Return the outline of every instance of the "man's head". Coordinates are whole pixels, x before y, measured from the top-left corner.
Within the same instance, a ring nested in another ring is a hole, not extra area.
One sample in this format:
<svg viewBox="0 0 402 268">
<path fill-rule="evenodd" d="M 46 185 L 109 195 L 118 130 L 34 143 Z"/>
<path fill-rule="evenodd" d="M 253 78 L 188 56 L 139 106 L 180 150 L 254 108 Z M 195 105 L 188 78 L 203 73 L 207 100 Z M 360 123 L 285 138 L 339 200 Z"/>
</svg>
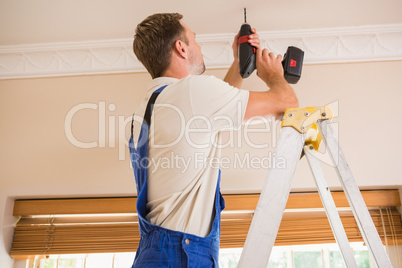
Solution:
<svg viewBox="0 0 402 268">
<path fill-rule="evenodd" d="M 183 16 L 177 13 L 160 13 L 149 16 L 137 26 L 133 44 L 133 49 L 136 56 L 143 64 L 153 78 L 156 78 L 162 76 L 168 68 L 171 62 L 172 56 L 172 52 L 174 49 L 179 50 L 176 43 L 179 39 L 179 45 L 185 46 L 188 51 L 189 58 L 188 65 L 190 73 L 193 73 L 193 69 L 197 69 L 194 64 L 202 65 L 202 67 L 198 67 L 198 73 L 202 73 L 205 69 L 200 48 L 195 41 L 195 36 L 185 24 L 180 21 Z"/>
</svg>

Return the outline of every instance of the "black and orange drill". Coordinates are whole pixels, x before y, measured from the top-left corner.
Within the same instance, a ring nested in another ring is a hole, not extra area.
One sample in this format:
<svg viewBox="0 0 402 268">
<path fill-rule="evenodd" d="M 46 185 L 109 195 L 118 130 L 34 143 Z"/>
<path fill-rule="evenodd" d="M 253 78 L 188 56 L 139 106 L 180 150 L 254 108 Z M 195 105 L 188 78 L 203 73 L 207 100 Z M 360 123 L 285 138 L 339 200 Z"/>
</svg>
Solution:
<svg viewBox="0 0 402 268">
<path fill-rule="evenodd" d="M 240 75 L 244 78 L 248 78 L 256 68 L 256 50 L 248 41 L 248 36 L 252 34 L 251 30 L 251 26 L 247 23 L 246 16 L 246 8 L 244 8 L 244 15 L 245 23 L 241 27 L 239 35 L 238 43 L 239 47 L 238 51 L 239 55 L 239 61 Z M 287 82 L 292 84 L 296 84 L 299 80 L 301 76 L 302 69 L 304 56 L 304 52 L 300 49 L 293 46 L 289 46 L 283 58 L 282 63 L 284 71 L 284 76 Z"/>
</svg>

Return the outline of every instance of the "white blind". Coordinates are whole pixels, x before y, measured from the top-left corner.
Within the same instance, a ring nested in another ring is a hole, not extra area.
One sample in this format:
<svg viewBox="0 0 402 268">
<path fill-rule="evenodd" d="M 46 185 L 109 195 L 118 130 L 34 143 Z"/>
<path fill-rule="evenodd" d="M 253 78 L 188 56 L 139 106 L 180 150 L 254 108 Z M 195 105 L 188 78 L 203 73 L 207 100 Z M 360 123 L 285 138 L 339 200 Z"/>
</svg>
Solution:
<svg viewBox="0 0 402 268">
<path fill-rule="evenodd" d="M 14 215 L 21 217 L 16 224 L 11 256 L 16 259 L 25 259 L 40 255 L 115 252 L 132 252 L 136 250 L 139 242 L 138 222 L 135 207 L 136 197 L 116 198 L 46 199 L 38 200 L 16 200 L 14 204 Z M 325 243 L 334 243 L 335 240 L 321 203 L 318 193 L 291 193 L 288 200 L 287 205 L 278 233 L 275 245 L 295 245 Z M 375 225 L 384 244 L 402 244 L 402 232 L 401 217 L 397 209 L 401 205 L 398 190 L 383 190 L 379 191 L 361 191 Z M 226 208 L 222 214 L 221 248 L 243 247 L 259 196 L 257 193 L 250 195 L 224 195 L 226 202 Z M 333 192 L 333 198 L 338 208 L 342 208 L 339 213 L 350 242 L 363 241 L 359 230 L 343 192 Z"/>
</svg>

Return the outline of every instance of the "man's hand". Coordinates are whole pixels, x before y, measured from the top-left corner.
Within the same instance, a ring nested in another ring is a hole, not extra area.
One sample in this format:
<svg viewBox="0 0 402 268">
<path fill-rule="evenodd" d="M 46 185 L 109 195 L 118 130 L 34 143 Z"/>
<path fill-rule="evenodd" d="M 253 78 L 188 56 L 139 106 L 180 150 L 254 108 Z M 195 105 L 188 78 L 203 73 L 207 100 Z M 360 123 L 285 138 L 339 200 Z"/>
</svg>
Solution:
<svg viewBox="0 0 402 268">
<path fill-rule="evenodd" d="M 283 56 L 279 55 L 275 57 L 274 53 L 268 51 L 268 49 L 258 49 L 256 53 L 256 60 L 257 74 L 270 88 L 279 83 L 287 83 L 285 79 L 283 74 L 284 72 L 282 64 L 282 57 Z"/>
<path fill-rule="evenodd" d="M 250 91 L 249 98 L 244 118 L 245 120 L 255 116 L 266 116 L 273 115 L 277 118 L 281 116 L 287 108 L 294 108 L 298 107 L 298 100 L 292 87 L 288 84 L 284 77 L 282 63 L 281 64 L 282 56 L 280 55 L 276 56 L 271 52 L 266 49 L 257 49 L 256 56 L 257 74 L 268 86 L 271 90 L 264 92 L 258 92 Z"/>
<path fill-rule="evenodd" d="M 260 40 L 255 28 L 252 28 L 251 30 L 252 34 L 248 36 L 248 42 L 258 50 L 260 49 Z M 238 62 L 238 50 L 239 44 L 238 46 L 239 33 L 241 32 L 238 32 L 234 39 L 232 46 L 234 59 L 235 59 L 235 62 Z"/>
</svg>

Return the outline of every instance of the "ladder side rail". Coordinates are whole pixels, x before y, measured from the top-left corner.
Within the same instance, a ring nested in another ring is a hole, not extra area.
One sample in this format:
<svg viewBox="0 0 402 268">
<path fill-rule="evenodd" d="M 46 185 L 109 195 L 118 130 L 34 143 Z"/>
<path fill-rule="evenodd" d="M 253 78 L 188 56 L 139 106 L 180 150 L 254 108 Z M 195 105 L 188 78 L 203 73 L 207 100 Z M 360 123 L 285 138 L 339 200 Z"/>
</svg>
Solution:
<svg viewBox="0 0 402 268">
<path fill-rule="evenodd" d="M 320 164 L 315 152 L 314 148 L 310 149 L 309 146 L 304 146 L 304 152 L 307 159 L 309 163 L 314 179 L 316 185 L 322 202 L 331 227 L 335 237 L 337 243 L 340 248 L 343 259 L 345 263 L 348 268 L 357 268 L 358 266 L 353 254 L 352 250 L 342 223 L 330 191 Z"/>
<path fill-rule="evenodd" d="M 277 145 L 276 154 L 277 159 L 280 157 L 286 159 L 286 168 L 280 168 L 272 167 L 266 179 L 254 214 L 238 265 L 239 268 L 258 267 L 267 267 L 272 248 L 274 244 L 286 205 L 295 171 L 301 154 L 304 143 L 304 136 L 292 127 L 282 127 Z"/>
<path fill-rule="evenodd" d="M 383 268 L 392 266 L 375 226 L 373 222 L 363 198 L 350 170 L 343 152 L 335 136 L 335 134 L 329 120 L 318 120 L 318 124 L 319 126 L 331 158 L 335 166 L 340 179 L 340 181 L 359 228 L 364 240 L 378 267 Z"/>
</svg>

